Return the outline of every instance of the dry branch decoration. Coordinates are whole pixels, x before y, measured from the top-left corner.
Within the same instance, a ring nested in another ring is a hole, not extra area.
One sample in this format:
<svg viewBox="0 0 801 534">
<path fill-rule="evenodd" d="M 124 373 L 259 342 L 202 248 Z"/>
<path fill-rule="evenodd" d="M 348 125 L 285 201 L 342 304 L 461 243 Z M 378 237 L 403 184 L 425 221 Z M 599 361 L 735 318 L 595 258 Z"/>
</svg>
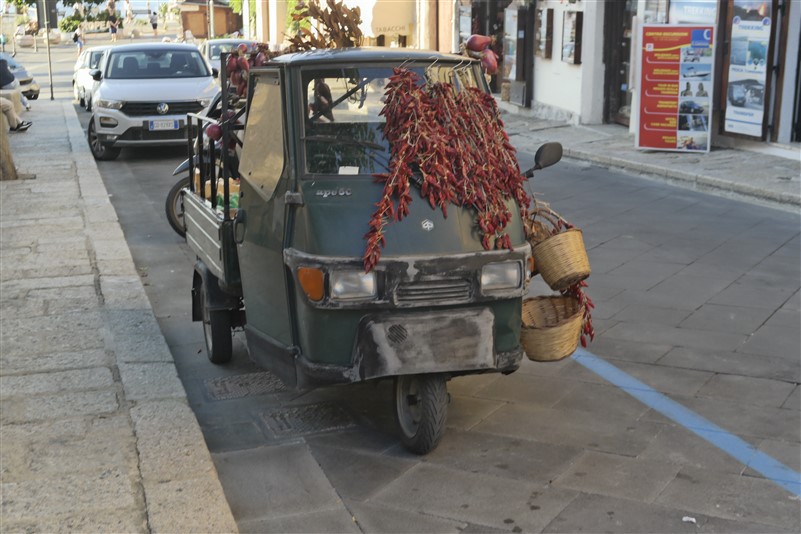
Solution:
<svg viewBox="0 0 801 534">
<path fill-rule="evenodd" d="M 383 194 L 370 221 L 363 266 L 367 273 L 376 266 L 385 243 L 384 228 L 392 220 L 399 221 L 409 213 L 410 184 L 417 172 L 420 176 L 420 195 L 427 199 L 432 208 L 440 208 L 446 218 L 448 204 L 472 207 L 476 212 L 476 222 L 484 249 L 513 249 L 505 229 L 513 216 L 506 203 L 516 201 L 522 213 L 526 213 L 529 199 L 523 188 L 525 182 L 493 97 L 473 87 L 459 91 L 450 83 L 423 83 L 417 73 L 404 68 L 395 68 L 386 89 L 384 107 L 381 113 L 386 119 L 384 134 L 390 145 L 391 155 L 388 173 L 375 175 L 376 181 L 384 183 Z"/>
<path fill-rule="evenodd" d="M 327 9 L 322 7 L 316 0 L 310 0 L 306 2 L 300 1 L 296 7 L 296 11 L 292 16 L 293 20 L 297 22 L 309 19 L 311 23 L 312 29 L 301 27 L 298 34 L 289 39 L 290 44 L 289 51 L 296 52 L 319 49 L 345 48 L 362 46 L 363 36 L 359 26 L 362 22 L 360 8 L 349 8 L 340 1 L 326 0 Z"/>
</svg>

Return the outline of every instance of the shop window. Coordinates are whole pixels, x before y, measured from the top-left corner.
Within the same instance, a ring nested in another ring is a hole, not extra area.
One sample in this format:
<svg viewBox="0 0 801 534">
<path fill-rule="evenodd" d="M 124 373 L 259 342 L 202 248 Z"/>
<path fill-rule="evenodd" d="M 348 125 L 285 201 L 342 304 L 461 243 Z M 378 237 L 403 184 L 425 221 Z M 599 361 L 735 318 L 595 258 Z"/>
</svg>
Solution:
<svg viewBox="0 0 801 534">
<path fill-rule="evenodd" d="M 536 10 L 535 25 L 535 55 L 547 59 L 551 59 L 552 55 L 553 33 L 553 18 L 554 10 L 551 8 L 546 9 L 541 7 Z"/>
<path fill-rule="evenodd" d="M 572 64 L 581 64 L 581 49 L 583 17 L 583 12 L 575 12 L 565 11 L 563 17 L 562 46 L 561 60 L 564 62 Z"/>
</svg>

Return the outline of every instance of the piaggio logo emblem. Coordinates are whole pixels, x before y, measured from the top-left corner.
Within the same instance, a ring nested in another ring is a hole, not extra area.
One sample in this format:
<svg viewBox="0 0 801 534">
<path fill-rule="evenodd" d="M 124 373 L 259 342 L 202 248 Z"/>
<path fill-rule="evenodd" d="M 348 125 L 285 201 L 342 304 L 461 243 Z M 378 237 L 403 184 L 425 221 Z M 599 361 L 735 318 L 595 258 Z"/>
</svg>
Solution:
<svg viewBox="0 0 801 534">
<path fill-rule="evenodd" d="M 166 114 L 169 110 L 169 107 L 167 103 L 161 103 L 157 105 L 156 109 L 157 113 L 161 114 L 162 115 Z"/>
<path fill-rule="evenodd" d="M 421 225 L 423 229 L 424 230 L 430 232 L 434 227 L 434 222 L 428 219 L 426 219 L 422 221 Z"/>
</svg>

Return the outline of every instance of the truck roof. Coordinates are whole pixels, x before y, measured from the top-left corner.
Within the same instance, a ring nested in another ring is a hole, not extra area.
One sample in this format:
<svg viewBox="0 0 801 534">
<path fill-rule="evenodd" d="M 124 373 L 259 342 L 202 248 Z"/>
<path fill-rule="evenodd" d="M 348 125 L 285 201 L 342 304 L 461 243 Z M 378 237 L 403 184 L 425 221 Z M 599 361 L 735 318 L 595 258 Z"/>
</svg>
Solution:
<svg viewBox="0 0 801 534">
<path fill-rule="evenodd" d="M 399 63 L 406 61 L 424 61 L 439 60 L 471 62 L 476 61 L 465 56 L 434 51 L 402 48 L 372 47 L 359 47 L 353 48 L 313 50 L 313 51 L 285 54 L 276 57 L 270 61 L 293 66 L 332 63 L 380 62 Z"/>
</svg>

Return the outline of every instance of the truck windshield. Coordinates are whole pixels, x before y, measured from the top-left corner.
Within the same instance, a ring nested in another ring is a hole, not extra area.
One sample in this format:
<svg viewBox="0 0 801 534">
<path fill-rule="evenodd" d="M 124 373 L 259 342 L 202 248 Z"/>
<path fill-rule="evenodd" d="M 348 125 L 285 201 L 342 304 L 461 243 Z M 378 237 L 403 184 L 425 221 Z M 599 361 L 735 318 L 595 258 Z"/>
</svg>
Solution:
<svg viewBox="0 0 801 534">
<path fill-rule="evenodd" d="M 353 174 L 370 175 L 387 171 L 390 157 L 389 146 L 383 134 L 385 119 L 379 114 L 383 108 L 385 88 L 392 73 L 392 66 L 371 67 L 309 68 L 302 71 L 302 82 L 304 89 L 305 122 L 303 140 L 306 173 L 317 175 L 324 174 Z M 412 64 L 406 66 L 428 82 L 443 82 L 452 83 L 458 88 L 479 87 L 474 68 L 465 68 L 465 63 L 438 62 L 426 70 L 426 65 Z"/>
</svg>

